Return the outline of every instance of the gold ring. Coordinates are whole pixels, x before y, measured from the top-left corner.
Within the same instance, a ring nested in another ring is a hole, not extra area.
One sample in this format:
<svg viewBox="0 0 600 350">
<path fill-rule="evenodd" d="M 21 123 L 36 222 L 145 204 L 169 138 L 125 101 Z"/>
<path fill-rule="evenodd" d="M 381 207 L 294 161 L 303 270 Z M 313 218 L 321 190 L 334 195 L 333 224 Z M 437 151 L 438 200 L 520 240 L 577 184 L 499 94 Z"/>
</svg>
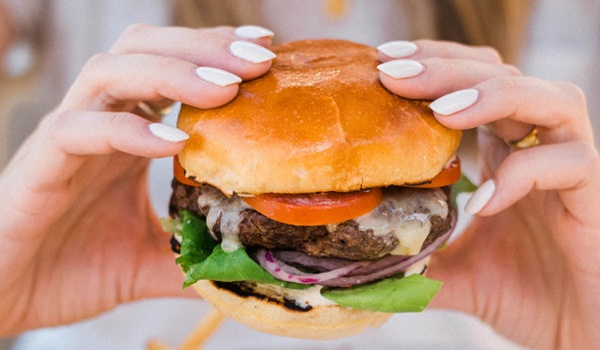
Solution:
<svg viewBox="0 0 600 350">
<path fill-rule="evenodd" d="M 166 115 L 170 113 L 172 107 L 171 105 L 166 107 L 167 108 L 157 109 L 152 107 L 146 103 L 141 101 L 137 103 L 137 107 L 144 113 L 147 115 L 156 119 L 160 119 Z"/>
<path fill-rule="evenodd" d="M 505 141 L 507 145 L 513 148 L 518 149 L 523 149 L 533 147 L 539 145 L 540 141 L 539 142 L 538 131 L 535 125 L 532 130 L 526 135 L 522 138 L 518 140 L 510 141 Z"/>
</svg>

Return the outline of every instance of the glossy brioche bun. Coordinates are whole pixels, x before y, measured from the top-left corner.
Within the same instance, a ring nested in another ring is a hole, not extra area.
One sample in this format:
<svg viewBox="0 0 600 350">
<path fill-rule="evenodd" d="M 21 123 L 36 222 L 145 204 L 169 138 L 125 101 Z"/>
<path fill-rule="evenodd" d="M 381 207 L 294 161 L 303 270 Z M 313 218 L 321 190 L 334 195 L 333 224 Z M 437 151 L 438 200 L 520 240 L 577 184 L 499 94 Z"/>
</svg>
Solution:
<svg viewBox="0 0 600 350">
<path fill-rule="evenodd" d="M 191 136 L 178 158 L 188 178 L 217 187 L 226 194 L 305 193 L 332 191 L 344 192 L 379 186 L 425 183 L 438 174 L 457 149 L 462 133 L 444 127 L 435 120 L 427 102 L 405 99 L 392 94 L 381 85 L 376 67 L 379 63 L 376 48 L 341 40 L 304 40 L 285 44 L 272 48 L 277 56 L 270 71 L 260 78 L 242 83 L 237 98 L 220 108 L 204 110 L 185 105 L 179 114 L 178 127 Z"/>
<path fill-rule="evenodd" d="M 316 306 L 308 311 L 295 311 L 287 308 L 278 303 L 254 296 L 241 296 L 227 289 L 218 288 L 212 281 L 201 280 L 191 286 L 205 299 L 215 307 L 232 319 L 256 330 L 276 335 L 307 339 L 335 339 L 350 336 L 361 333 L 371 327 L 378 327 L 387 321 L 392 314 L 357 310 L 339 306 Z"/>
</svg>

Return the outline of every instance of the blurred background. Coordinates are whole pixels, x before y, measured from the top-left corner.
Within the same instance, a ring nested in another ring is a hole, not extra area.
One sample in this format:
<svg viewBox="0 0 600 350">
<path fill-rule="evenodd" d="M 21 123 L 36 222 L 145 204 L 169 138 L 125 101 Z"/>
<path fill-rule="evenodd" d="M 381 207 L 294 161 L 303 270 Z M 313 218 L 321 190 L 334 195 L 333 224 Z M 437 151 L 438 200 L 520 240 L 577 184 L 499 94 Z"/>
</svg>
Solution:
<svg viewBox="0 0 600 350">
<path fill-rule="evenodd" d="M 53 0 L 0 0 L 11 20 L 20 23 L 17 37 L 3 54 L 4 75 L 0 84 L 0 167 L 5 164 L 24 139 L 36 126 L 40 118 L 59 102 L 87 59 L 95 53 L 106 51 L 128 25 L 141 22 L 159 25 L 169 25 L 174 17 L 172 0 Z M 524 50 L 517 64 L 525 74 L 548 79 L 570 81 L 581 87 L 587 96 L 591 118 L 598 136 L 600 129 L 600 88 L 597 82 L 600 77 L 600 2 L 596 0 L 539 0 L 534 3 L 527 31 Z M 206 349 L 360 349 L 364 348 L 391 349 L 400 347 L 410 349 L 520 349 L 515 345 L 498 335 L 486 325 L 467 315 L 446 311 L 428 310 L 420 314 L 396 315 L 382 327 L 351 338 L 328 342 L 304 341 L 261 334 L 228 320 L 206 344 Z M 162 299 L 143 301 L 125 305 L 91 320 L 67 326 L 29 332 L 18 337 L 0 340 L 0 350 L 61 349 L 143 349 L 147 340 L 157 338 L 173 346 L 180 344 L 208 310 L 208 306 L 201 301 Z M 312 37 L 332 37 L 348 39 L 375 46 L 386 41 L 405 38 L 393 32 L 380 32 L 376 35 L 366 35 L 372 27 L 387 22 L 401 22 L 393 11 L 378 11 L 386 6 L 369 6 L 370 1 L 295 1 L 302 11 L 320 14 L 311 17 L 299 16 L 285 4 L 275 1 L 261 1 L 262 11 L 277 19 L 271 24 L 279 42 Z M 153 161 L 151 172 L 151 192 L 157 213 L 166 217 L 171 175 L 170 159 Z M 165 123 L 173 124 L 176 117 L 176 109 L 166 118 Z M 236 3 L 247 7 L 249 2 L 240 1 Z M 393 6 L 395 1 L 380 0 Z M 469 219 L 463 216 L 463 224 Z"/>
</svg>

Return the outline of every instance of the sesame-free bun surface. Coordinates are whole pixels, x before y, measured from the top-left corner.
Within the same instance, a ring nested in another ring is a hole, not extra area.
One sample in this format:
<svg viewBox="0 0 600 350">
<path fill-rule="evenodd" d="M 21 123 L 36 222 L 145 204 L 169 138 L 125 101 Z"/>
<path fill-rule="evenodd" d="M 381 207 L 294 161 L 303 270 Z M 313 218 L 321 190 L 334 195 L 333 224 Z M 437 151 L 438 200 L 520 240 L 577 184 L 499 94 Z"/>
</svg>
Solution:
<svg viewBox="0 0 600 350">
<path fill-rule="evenodd" d="M 340 306 L 316 306 L 305 312 L 291 310 L 277 303 L 255 296 L 241 296 L 229 290 L 219 288 L 211 281 L 201 280 L 191 286 L 206 300 L 228 317 L 258 331 L 289 337 L 308 339 L 335 339 L 359 334 L 371 327 L 378 327 L 387 321 L 391 314 L 387 313 L 374 312 L 352 309 Z"/>
<path fill-rule="evenodd" d="M 454 154 L 460 141 L 460 132 L 448 129 L 437 122 L 425 101 L 408 100 L 392 94 L 382 86 L 379 80 L 377 50 L 371 47 L 340 40 L 304 40 L 285 44 L 272 48 L 277 56 L 270 71 L 260 78 L 242 83 L 237 98 L 220 108 L 203 110 L 183 105 L 179 116 L 178 127 L 191 136 L 178 158 L 187 176 L 216 187 L 226 194 L 305 193 L 332 191 L 342 192 L 380 186 L 424 183 L 433 178 Z"/>
</svg>

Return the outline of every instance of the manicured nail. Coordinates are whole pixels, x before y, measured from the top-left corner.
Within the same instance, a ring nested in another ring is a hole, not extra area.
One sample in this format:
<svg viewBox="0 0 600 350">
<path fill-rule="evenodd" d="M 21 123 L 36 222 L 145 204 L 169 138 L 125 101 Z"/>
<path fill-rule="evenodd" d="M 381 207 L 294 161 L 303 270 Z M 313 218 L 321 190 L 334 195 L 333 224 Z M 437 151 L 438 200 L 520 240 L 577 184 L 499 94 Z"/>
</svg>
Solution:
<svg viewBox="0 0 600 350">
<path fill-rule="evenodd" d="M 467 202 L 465 206 L 465 212 L 469 214 L 476 214 L 480 212 L 483 208 L 489 201 L 495 192 L 496 189 L 493 180 L 490 179 L 483 183 L 471 196 Z"/>
<path fill-rule="evenodd" d="M 235 41 L 230 44 L 230 50 L 233 55 L 239 58 L 247 61 L 253 63 L 260 63 L 268 61 L 276 57 L 274 53 L 267 49 L 257 44 L 251 42 L 243 41 Z"/>
<path fill-rule="evenodd" d="M 274 36 L 274 33 L 270 30 L 263 27 L 258 26 L 254 25 L 243 25 L 245 26 L 240 26 L 235 29 L 234 34 L 239 37 L 249 39 L 255 39 Z"/>
<path fill-rule="evenodd" d="M 423 72 L 424 68 L 422 64 L 416 61 L 412 60 L 393 60 L 381 64 L 377 66 L 380 71 L 390 76 L 395 79 L 408 78 L 416 76 Z"/>
<path fill-rule="evenodd" d="M 149 127 L 150 132 L 159 138 L 165 141 L 174 143 L 182 141 L 189 139 L 189 135 L 183 131 L 174 127 L 165 124 L 159 123 L 151 123 Z"/>
<path fill-rule="evenodd" d="M 243 80 L 239 77 L 229 72 L 217 68 L 209 67 L 200 67 L 196 69 L 196 75 L 202 79 L 208 82 L 216 85 L 220 87 L 223 87 L 234 84 L 238 84 Z"/>
<path fill-rule="evenodd" d="M 417 45 L 409 41 L 391 41 L 378 46 L 377 49 L 387 56 L 394 58 L 401 58 L 410 56 L 416 53 L 417 49 L 418 49 Z"/>
<path fill-rule="evenodd" d="M 434 101 L 430 104 L 430 108 L 435 112 L 442 115 L 449 115 L 463 110 L 475 103 L 478 98 L 478 91 L 474 89 L 466 89 L 454 92 L 441 97 Z"/>
</svg>

